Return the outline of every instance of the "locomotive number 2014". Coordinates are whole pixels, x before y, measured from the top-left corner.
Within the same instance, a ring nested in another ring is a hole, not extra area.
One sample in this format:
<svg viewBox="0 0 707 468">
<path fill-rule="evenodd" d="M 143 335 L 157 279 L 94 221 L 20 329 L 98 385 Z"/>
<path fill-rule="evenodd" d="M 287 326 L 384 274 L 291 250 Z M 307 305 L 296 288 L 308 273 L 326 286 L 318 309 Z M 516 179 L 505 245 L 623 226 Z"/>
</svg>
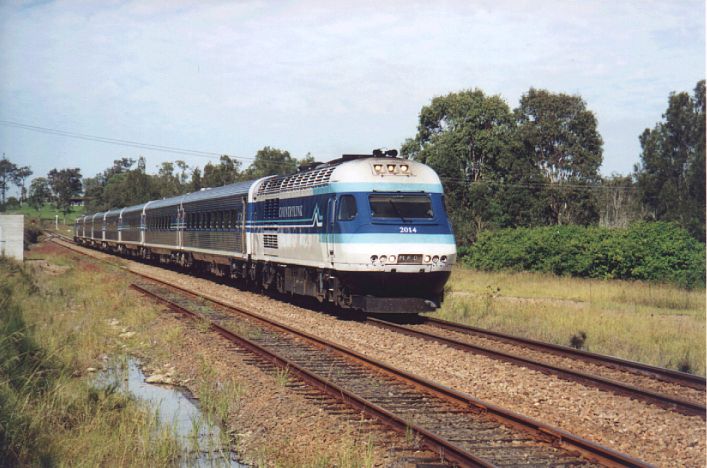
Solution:
<svg viewBox="0 0 707 468">
<path fill-rule="evenodd" d="M 417 233 L 417 231 L 416 227 L 406 226 L 399 226 L 400 233 Z"/>
</svg>

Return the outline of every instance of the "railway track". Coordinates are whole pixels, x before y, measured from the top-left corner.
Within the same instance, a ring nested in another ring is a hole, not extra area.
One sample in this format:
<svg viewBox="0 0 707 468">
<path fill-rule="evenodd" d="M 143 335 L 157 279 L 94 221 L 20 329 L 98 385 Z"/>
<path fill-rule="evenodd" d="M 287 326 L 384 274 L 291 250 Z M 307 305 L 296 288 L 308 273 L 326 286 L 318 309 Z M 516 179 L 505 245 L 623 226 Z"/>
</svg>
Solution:
<svg viewBox="0 0 707 468">
<path fill-rule="evenodd" d="M 647 402 L 663 408 L 691 416 L 696 415 L 706 419 L 705 396 L 705 378 L 693 375 L 608 356 L 500 333 L 428 317 L 420 317 L 417 323 L 402 324 L 370 317 L 366 321 L 372 325 L 389 329 L 396 332 L 444 344 L 457 349 L 509 362 L 568 380 Z M 86 255 L 82 250 L 73 247 L 73 241 L 63 236 L 59 236 L 71 245 L 66 247 Z"/>
<path fill-rule="evenodd" d="M 531 422 L 521 424 L 521 433 L 526 435 L 526 438 L 515 439 L 514 436 L 504 438 L 500 437 L 502 441 L 509 442 L 516 440 L 516 444 L 530 443 L 527 434 L 538 436 L 545 442 L 535 442 L 540 444 L 550 442 L 550 446 L 563 448 L 568 453 L 572 455 L 582 455 L 575 461 L 582 463 L 600 462 L 602 464 L 627 466 L 644 466 L 641 461 L 633 459 L 624 455 L 609 451 L 610 456 L 606 457 L 599 454 L 592 449 L 586 452 L 581 448 L 586 441 L 560 430 L 546 427 L 534 421 L 527 420 Z M 415 410 L 410 407 L 399 406 L 403 412 L 403 417 L 399 417 L 397 421 L 392 421 L 385 419 L 390 417 L 386 412 L 395 416 L 394 411 L 387 411 L 385 406 L 377 405 L 384 410 L 382 415 L 376 415 L 376 410 L 366 410 L 361 406 L 367 404 L 358 400 L 355 394 L 348 396 L 342 387 L 335 385 L 328 385 L 332 382 L 316 384 L 310 382 L 304 377 L 300 377 L 311 385 L 349 405 L 359 411 L 375 416 L 393 428 L 407 432 L 411 431 L 421 438 L 425 442 L 425 446 L 441 453 L 445 453 L 450 454 L 454 453 L 455 447 L 450 447 L 444 448 L 443 444 L 447 437 L 452 439 L 452 442 L 459 442 L 452 433 L 450 437 L 442 430 L 441 435 L 436 435 L 434 431 L 427 429 L 424 425 L 418 424 L 412 424 L 410 419 L 405 417 L 405 413 L 415 413 Z M 505 412 L 503 410 L 492 405 L 487 405 L 468 396 L 445 388 L 442 393 L 443 397 L 449 398 L 449 394 L 453 395 L 451 404 L 459 405 L 466 409 L 466 412 L 475 413 L 480 413 L 490 417 L 502 420 L 507 417 L 506 421 L 507 427 L 517 429 L 518 420 L 516 418 L 524 419 L 524 417 L 507 413 L 511 416 L 502 416 Z M 416 325 L 408 325 L 408 327 L 413 328 L 425 326 L 434 328 L 438 333 L 441 331 L 458 334 L 464 334 L 468 336 L 479 335 L 483 335 L 484 330 L 480 330 L 447 322 L 426 319 L 424 322 Z M 638 368 L 643 367 L 647 368 L 636 373 L 643 374 L 647 378 L 654 374 L 665 375 L 669 377 L 661 377 L 661 380 L 668 381 L 671 374 L 677 375 L 681 379 L 689 381 L 687 386 L 699 390 L 700 384 L 700 377 L 684 376 L 680 373 L 673 371 L 655 368 L 636 363 Z M 502 342 L 507 342 L 511 341 L 515 343 L 526 341 L 537 344 L 537 348 L 543 348 L 545 344 L 543 343 L 520 339 L 506 335 L 496 334 L 499 335 L 498 340 Z M 570 354 L 582 355 L 582 358 L 587 357 L 586 361 L 595 360 L 601 361 L 602 356 L 567 348 Z M 458 461 L 452 454 L 448 458 L 454 462 L 464 465 L 469 464 L 480 464 L 482 465 L 488 461 L 481 456 L 478 461 L 473 462 L 468 460 L 464 462 Z M 67 245 L 61 241 L 60 245 L 82 254 L 91 256 L 95 258 L 96 256 L 86 252 L 82 248 L 78 248 L 72 245 Z M 427 397 L 413 396 L 404 393 L 403 402 L 406 398 L 411 402 L 427 401 Z M 557 456 L 556 460 L 560 460 L 563 455 L 546 454 L 549 458 L 540 464 L 550 463 L 554 463 L 552 457 Z M 336 344 L 331 343 L 320 345 L 330 350 L 338 348 Z M 294 369 L 285 359 L 279 361 L 285 368 Z M 448 420 L 443 426 L 450 427 L 454 427 L 458 422 Z M 622 360 L 608 357 L 608 361 L 616 360 L 611 365 L 615 366 L 623 362 Z M 461 409 L 457 408 L 443 414 L 450 415 L 456 414 Z M 419 384 L 414 377 L 408 383 L 414 387 Z M 556 355 L 566 348 L 560 346 L 556 346 L 559 350 L 554 351 Z M 279 358 L 275 357 L 269 357 L 270 361 L 277 364 Z M 115 265 L 115 263 L 103 258 L 99 260 Z M 229 304 L 222 303 L 221 306 L 226 308 L 233 307 Z M 186 294 L 194 294 L 190 291 L 185 290 L 181 291 Z M 368 361 L 363 355 L 357 358 Z M 507 464 L 503 460 L 496 463 Z M 394 407 L 397 407 L 394 401 L 391 401 Z M 475 439 L 477 442 L 481 443 L 481 439 Z M 313 340 L 319 340 L 314 337 L 309 337 Z M 550 348 L 555 347 L 555 345 L 549 345 Z M 153 280 L 160 281 L 155 278 L 150 278 Z M 434 415 L 429 417 L 434 420 Z M 436 391 L 430 390 L 433 394 Z M 430 383 L 420 379 L 420 381 Z M 393 391 L 392 395 L 397 395 Z M 419 432 L 415 429 L 421 429 Z M 531 454 L 530 457 L 536 456 Z M 705 379 L 701 379 L 703 383 Z M 437 440 L 441 438 L 441 442 Z M 473 424 L 469 427 L 474 427 Z M 296 373 L 299 376 L 299 372 Z"/>
<path fill-rule="evenodd" d="M 369 317 L 366 321 L 372 325 L 410 336 L 440 343 L 456 349 L 501 360 L 597 388 L 637 399 L 688 415 L 700 416 L 705 420 L 705 378 L 643 364 L 542 342 L 512 336 L 432 318 L 421 317 L 418 323 L 405 324 Z"/>
<path fill-rule="evenodd" d="M 478 400 L 472 397 L 399 370 L 338 345 L 226 303 L 208 298 L 154 279 L 131 286 L 136 290 L 176 311 L 200 321 L 207 321 L 210 328 L 229 340 L 280 367 L 304 382 L 401 432 L 414 434 L 423 446 L 438 453 L 448 461 L 463 466 L 530 465 L 543 466 L 648 466 L 643 462 L 558 429 Z"/>
</svg>

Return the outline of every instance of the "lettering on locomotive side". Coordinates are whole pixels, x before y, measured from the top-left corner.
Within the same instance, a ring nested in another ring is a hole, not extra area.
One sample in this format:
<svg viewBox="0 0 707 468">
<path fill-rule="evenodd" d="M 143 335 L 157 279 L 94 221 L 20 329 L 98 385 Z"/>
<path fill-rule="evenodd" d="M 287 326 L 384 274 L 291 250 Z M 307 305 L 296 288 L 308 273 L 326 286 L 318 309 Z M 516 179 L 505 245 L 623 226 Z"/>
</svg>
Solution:
<svg viewBox="0 0 707 468">
<path fill-rule="evenodd" d="M 279 218 L 286 218 L 299 217 L 303 216 L 303 205 L 295 205 L 293 206 L 285 206 L 279 207 Z"/>
</svg>

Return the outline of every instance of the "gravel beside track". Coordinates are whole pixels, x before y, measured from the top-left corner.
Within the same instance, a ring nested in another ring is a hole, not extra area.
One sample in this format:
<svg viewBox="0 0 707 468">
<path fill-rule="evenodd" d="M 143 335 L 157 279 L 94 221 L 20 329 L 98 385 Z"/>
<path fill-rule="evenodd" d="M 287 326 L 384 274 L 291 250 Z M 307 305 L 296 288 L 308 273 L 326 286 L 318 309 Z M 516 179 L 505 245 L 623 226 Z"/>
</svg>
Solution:
<svg viewBox="0 0 707 468">
<path fill-rule="evenodd" d="M 127 260 L 120 260 L 132 270 L 227 301 L 321 337 L 329 339 L 368 356 L 449 387 L 558 427 L 575 434 L 660 466 L 705 466 L 705 421 L 698 416 L 689 417 L 624 397 L 563 380 L 511 364 L 455 350 L 439 344 L 405 336 L 362 323 L 342 320 L 335 317 L 199 278 Z M 116 257 L 88 249 L 72 246 L 97 257 L 115 261 Z"/>
<path fill-rule="evenodd" d="M 544 364 L 600 377 L 624 384 L 682 400 L 691 402 L 701 407 L 700 414 L 704 415 L 705 391 L 675 383 L 667 382 L 642 374 L 581 360 L 573 357 L 561 356 L 538 350 L 526 346 L 507 343 L 498 339 L 445 329 L 431 324 L 424 323 L 411 325 L 402 325 L 404 329 L 422 333 L 429 333 L 432 337 L 439 336 L 489 350 L 495 351 Z M 399 327 L 399 324 L 388 322 L 388 326 Z"/>
</svg>

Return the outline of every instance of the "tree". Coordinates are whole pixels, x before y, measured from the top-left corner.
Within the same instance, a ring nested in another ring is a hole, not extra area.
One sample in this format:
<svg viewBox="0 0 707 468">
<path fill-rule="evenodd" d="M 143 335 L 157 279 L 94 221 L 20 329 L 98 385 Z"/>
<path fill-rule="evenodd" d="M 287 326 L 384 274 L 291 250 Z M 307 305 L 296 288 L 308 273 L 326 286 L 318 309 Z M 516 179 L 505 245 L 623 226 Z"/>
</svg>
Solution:
<svg viewBox="0 0 707 468">
<path fill-rule="evenodd" d="M 170 197 L 178 195 L 183 192 L 182 191 L 178 176 L 174 174 L 174 168 L 175 164 L 171 162 L 163 162 L 159 168 L 156 180 L 159 191 L 161 197 Z"/>
<path fill-rule="evenodd" d="M 3 153 L 3 157 L 0 161 L 0 206 L 4 206 L 6 202 L 6 193 L 9 188 L 10 183 L 15 182 L 15 177 L 18 167 L 7 159 Z"/>
<path fill-rule="evenodd" d="M 20 205 L 27 199 L 26 179 L 34 173 L 27 165 L 22 167 L 18 167 L 14 174 L 13 181 L 17 186 L 20 190 Z"/>
<path fill-rule="evenodd" d="M 597 130 L 596 118 L 581 97 L 531 88 L 521 99 L 515 113 L 518 126 L 518 136 L 524 151 L 529 155 L 544 177 L 546 184 L 545 196 L 550 213 L 551 221 L 557 224 L 575 223 L 584 224 L 595 222 L 598 218 L 598 212 L 591 188 L 601 180 L 598 171 L 602 161 L 602 139 Z"/>
<path fill-rule="evenodd" d="M 635 169 L 642 200 L 654 219 L 661 220 L 675 221 L 685 227 L 698 239 L 705 241 L 705 80 L 696 84 L 693 97 L 686 92 L 670 93 L 668 101 L 668 107 L 663 116 L 663 121 L 657 123 L 653 129 L 645 129 L 639 138 L 642 150 L 640 157 L 641 161 Z"/>
<path fill-rule="evenodd" d="M 201 171 L 198 167 L 192 168 L 191 181 L 189 186 L 190 191 L 200 191 L 203 186 L 202 180 Z"/>
<path fill-rule="evenodd" d="M 599 213 L 599 225 L 603 227 L 621 228 L 625 228 L 634 222 L 643 219 L 643 210 L 638 192 L 638 188 L 632 176 L 625 176 L 617 174 L 612 174 L 611 176 L 603 178 L 596 197 Z"/>
<path fill-rule="evenodd" d="M 201 172 L 192 172 L 192 183 L 198 182 L 199 188 L 195 188 L 196 191 L 202 187 L 218 187 L 236 182 L 243 177 L 240 171 L 241 163 L 236 158 L 232 158 L 227 155 L 221 155 L 218 164 L 207 163 L 204 167 L 202 177 Z"/>
<path fill-rule="evenodd" d="M 132 170 L 124 173 L 114 175 L 106 185 L 103 191 L 103 205 L 100 209 L 104 210 L 111 208 L 124 207 L 139 204 L 151 200 L 157 199 L 162 197 L 160 182 L 159 177 L 149 175 L 140 170 Z"/>
<path fill-rule="evenodd" d="M 480 231 L 489 227 L 510 226 L 532 224 L 537 215 L 532 196 L 533 186 L 532 182 L 538 178 L 537 171 L 528 159 L 516 148 L 514 118 L 506 102 L 499 96 L 487 96 L 479 89 L 458 92 L 434 98 L 431 103 L 420 110 L 418 130 L 416 138 L 406 140 L 401 149 L 403 155 L 429 165 L 438 173 L 443 183 L 450 217 L 454 226 L 456 236 L 464 243 L 474 240 Z"/>
<path fill-rule="evenodd" d="M 37 210 L 39 210 L 43 205 L 51 200 L 51 191 L 48 180 L 43 177 L 38 177 L 33 179 L 30 185 L 28 202 L 29 201 L 30 206 Z"/>
<path fill-rule="evenodd" d="M 81 173 L 79 168 L 73 168 L 69 169 L 52 169 L 48 174 L 48 180 L 53 192 L 57 207 L 65 214 L 70 211 L 71 203 L 71 198 L 78 196 L 82 191 Z"/>
<path fill-rule="evenodd" d="M 272 175 L 284 175 L 296 172 L 298 164 L 296 159 L 291 156 L 289 152 L 267 146 L 262 149 L 257 151 L 254 162 L 247 168 L 246 173 L 247 177 L 252 178 L 259 178 Z"/>
</svg>

